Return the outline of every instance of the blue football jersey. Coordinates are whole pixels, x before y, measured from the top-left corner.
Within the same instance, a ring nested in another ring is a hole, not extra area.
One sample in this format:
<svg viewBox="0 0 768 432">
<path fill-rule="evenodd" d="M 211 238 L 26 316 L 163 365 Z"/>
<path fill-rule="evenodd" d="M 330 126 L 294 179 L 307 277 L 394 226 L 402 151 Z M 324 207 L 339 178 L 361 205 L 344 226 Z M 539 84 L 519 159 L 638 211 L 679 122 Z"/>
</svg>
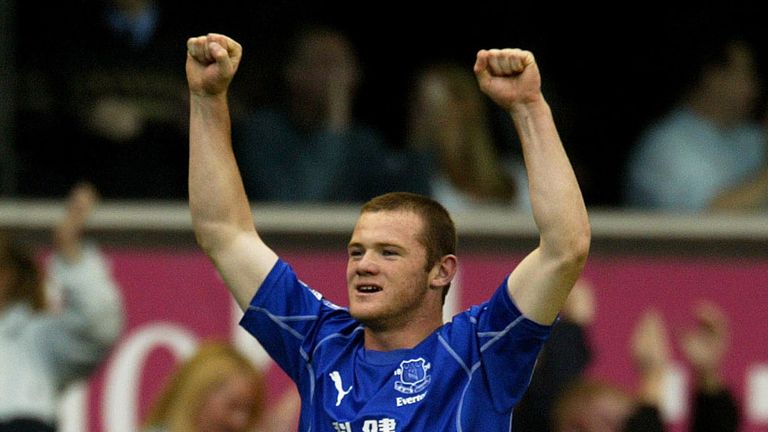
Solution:
<svg viewBox="0 0 768 432">
<path fill-rule="evenodd" d="M 507 431 L 511 429 L 512 410 L 528 386 L 537 356 L 552 327 L 538 324 L 522 316 L 507 294 L 506 282 L 502 283 L 489 301 L 458 314 L 414 348 L 383 352 L 368 350 L 364 347 L 363 325 L 351 317 L 347 309 L 333 304 L 299 280 L 288 264 L 279 260 L 258 291 L 241 321 L 241 325 L 257 338 L 271 356 L 297 385 L 302 401 L 299 430 L 314 432 Z"/>
</svg>

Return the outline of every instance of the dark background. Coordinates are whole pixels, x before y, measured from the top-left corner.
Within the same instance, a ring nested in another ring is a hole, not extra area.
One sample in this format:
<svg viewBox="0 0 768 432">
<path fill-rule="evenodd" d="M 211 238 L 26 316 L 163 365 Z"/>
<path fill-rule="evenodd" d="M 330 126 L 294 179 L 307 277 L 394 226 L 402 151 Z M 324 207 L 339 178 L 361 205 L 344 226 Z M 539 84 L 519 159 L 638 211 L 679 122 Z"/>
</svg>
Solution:
<svg viewBox="0 0 768 432">
<path fill-rule="evenodd" d="M 232 92 L 248 105 L 258 105 L 277 97 L 281 61 L 291 34 L 305 22 L 327 24 L 343 30 L 352 41 L 363 63 L 364 80 L 357 98 L 356 110 L 360 119 L 379 128 L 395 146 L 401 145 L 408 91 L 418 67 L 436 61 L 449 60 L 472 66 L 477 49 L 483 48 L 520 47 L 534 51 L 542 73 L 544 93 L 553 108 L 560 131 L 575 166 L 588 203 L 593 206 L 620 206 L 619 183 L 623 162 L 640 129 L 670 106 L 693 76 L 694 52 L 714 37 L 737 30 L 757 46 L 759 65 L 764 69 L 768 31 L 758 11 L 726 3 L 686 10 L 644 3 L 642 7 L 628 5 L 600 7 L 579 4 L 565 7 L 548 2 L 536 5 L 507 2 L 462 2 L 456 5 L 417 2 L 398 4 L 387 2 L 324 2 L 272 1 L 242 1 L 161 3 L 166 24 L 178 35 L 179 57 L 166 60 L 183 74 L 184 48 L 186 37 L 211 32 L 227 33 L 244 45 L 244 61 Z M 15 9 L 17 63 L 39 60 L 88 19 L 98 0 L 77 0 L 42 7 L 36 2 L 17 2 Z M 517 152 L 515 143 L 500 148 L 505 152 Z"/>
</svg>

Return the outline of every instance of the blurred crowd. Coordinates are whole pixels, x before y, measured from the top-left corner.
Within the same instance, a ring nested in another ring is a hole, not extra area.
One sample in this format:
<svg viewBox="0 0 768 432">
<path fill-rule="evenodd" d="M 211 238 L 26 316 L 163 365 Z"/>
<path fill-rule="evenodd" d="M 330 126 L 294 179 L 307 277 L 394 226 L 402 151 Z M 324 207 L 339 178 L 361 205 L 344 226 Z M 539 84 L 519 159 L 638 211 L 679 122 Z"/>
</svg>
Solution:
<svg viewBox="0 0 768 432">
<path fill-rule="evenodd" d="M 639 39 L 618 20 L 580 30 L 565 24 L 559 31 L 575 35 L 564 41 L 530 24 L 511 29 L 460 34 L 447 27 L 472 27 L 456 15 L 431 29 L 414 30 L 411 39 L 398 32 L 385 43 L 370 35 L 381 28 L 340 18 L 334 6 L 312 8 L 288 2 L 251 5 L 239 2 L 210 13 L 155 0 L 81 0 L 41 11 L 31 4 L 18 2 L 3 17 L 17 27 L 5 60 L 14 65 L 7 115 L 12 121 L 1 149 L 0 178 L 4 197 L 60 197 L 71 183 L 86 180 L 96 185 L 106 199 L 186 199 L 187 97 L 178 49 L 188 36 L 218 27 L 259 48 L 242 67 L 244 78 L 232 96 L 234 143 L 249 198 L 255 202 L 359 203 L 384 191 L 402 190 L 431 194 L 453 211 L 471 205 L 507 205 L 526 210 L 527 188 L 521 154 L 503 113 L 478 92 L 468 67 L 477 45 L 500 43 L 533 47 L 551 74 L 546 88 L 588 205 L 686 212 L 732 209 L 758 211 L 768 206 L 768 160 L 765 141 L 764 39 L 745 11 L 723 16 L 707 10 L 660 20 L 654 32 Z M 587 44 L 600 55 L 600 65 L 574 68 L 574 44 Z M 609 48 L 601 32 L 613 32 L 622 52 Z M 402 31 L 419 28 L 418 17 L 402 18 Z M 428 55 L 415 56 L 408 47 L 421 50 L 428 44 Z M 716 17 L 718 31 L 706 30 Z"/>
<path fill-rule="evenodd" d="M 289 22 L 285 16 L 298 12 L 295 4 L 244 7 L 252 16 L 206 10 L 208 16 L 157 0 L 82 0 L 41 13 L 33 3 L 15 3 L 15 53 L 5 55 L 15 66 L 10 108 L 13 127 L 0 148 L 0 189 L 5 197 L 61 197 L 69 192 L 68 211 L 53 233 L 54 258 L 48 275 L 61 280 L 59 297 L 44 291 L 44 270 L 38 269 L 31 253 L 8 236 L 0 236 L 0 423 L 0 430 L 55 430 L 59 392 L 75 380 L 88 377 L 109 352 L 125 320 L 118 288 L 97 246 L 83 241 L 84 222 L 98 198 L 187 200 L 188 98 L 180 53 L 187 37 L 229 22 L 264 52 L 254 54 L 232 99 L 234 149 L 248 197 L 254 202 L 360 203 L 384 192 L 399 190 L 431 195 L 453 213 L 484 206 L 504 206 L 523 212 L 530 211 L 523 156 L 503 116 L 478 89 L 469 65 L 474 54 L 470 42 L 509 43 L 469 38 L 454 51 L 438 46 L 425 65 L 411 62 L 412 56 L 368 42 L 362 25 L 344 26 L 338 20 Z M 755 34 L 723 24 L 719 32 L 672 42 L 657 55 L 645 53 L 613 65 L 602 62 L 600 52 L 585 54 L 576 76 L 584 86 L 594 86 L 603 74 L 618 74 L 602 83 L 639 87 L 626 93 L 581 87 L 557 93 L 565 84 L 547 87 L 582 186 L 589 205 L 683 212 L 768 210 L 768 152 L 763 43 Z M 520 431 L 663 431 L 661 408 L 664 375 L 670 364 L 670 345 L 663 317 L 649 310 L 638 323 L 631 351 L 641 381 L 634 392 L 586 375 L 591 358 L 587 330 L 594 316 L 594 294 L 586 281 L 580 281 L 540 358 L 529 392 L 515 418 Z M 274 430 L 294 424 L 298 401 L 291 393 L 271 416 L 264 415 L 264 374 L 227 344 L 206 343 L 171 375 L 145 420 L 146 431 L 213 430 L 221 424 L 229 430 Z M 695 377 L 693 431 L 736 431 L 740 412 L 720 371 L 728 346 L 728 319 L 715 303 L 695 306 L 696 323 L 677 343 Z M 524 43 L 539 44 L 540 62 L 564 65 L 575 58 L 554 59 L 545 50 L 555 42 L 520 36 Z M 384 63 L 402 62 L 403 75 L 389 77 L 378 70 Z M 687 47 L 684 63 L 664 64 L 681 44 Z M 4 388 L 23 389 L 34 385 L 25 398 L 3 393 Z M 620 102 L 609 97 L 641 96 L 654 99 Z M 646 110 L 636 119 L 626 107 L 633 104 Z M 562 66 L 558 82 L 578 87 L 578 79 L 565 80 Z M 12 364 L 37 381 L 29 381 L 7 366 Z M 579 112 L 598 105 L 606 114 Z M 409 49 L 428 50 L 433 47 L 417 44 Z"/>
</svg>

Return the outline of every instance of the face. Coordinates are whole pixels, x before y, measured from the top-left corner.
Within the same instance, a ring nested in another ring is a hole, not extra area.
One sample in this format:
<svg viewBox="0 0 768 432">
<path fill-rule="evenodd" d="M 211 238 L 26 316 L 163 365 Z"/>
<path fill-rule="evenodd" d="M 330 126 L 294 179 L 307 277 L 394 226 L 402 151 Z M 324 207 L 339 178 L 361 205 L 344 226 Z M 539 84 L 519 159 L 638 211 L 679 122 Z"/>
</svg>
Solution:
<svg viewBox="0 0 768 432">
<path fill-rule="evenodd" d="M 416 318 L 436 313 L 441 315 L 441 289 L 429 286 L 436 269 L 426 270 L 426 248 L 419 240 L 423 223 L 420 217 L 411 212 L 401 211 L 364 212 L 360 217 L 352 235 L 348 248 L 347 282 L 351 315 L 373 329 L 390 329 L 411 322 Z"/>
<path fill-rule="evenodd" d="M 731 111 L 741 117 L 750 115 L 759 94 L 760 85 L 753 53 L 747 45 L 735 43 L 728 49 L 728 61 L 723 67 L 713 70 L 710 75 L 710 88 L 712 93 L 717 95 L 717 99 Z"/>
<path fill-rule="evenodd" d="M 586 411 L 590 414 L 585 419 L 585 424 L 582 430 L 586 432 L 621 432 L 632 410 L 631 402 L 625 398 L 611 393 L 606 393 L 595 397 L 590 403 Z"/>
<path fill-rule="evenodd" d="M 250 426 L 251 415 L 255 407 L 256 393 L 256 388 L 252 379 L 248 374 L 243 373 L 233 376 L 215 388 L 203 402 L 197 416 L 198 430 L 209 432 L 245 432 Z"/>
<path fill-rule="evenodd" d="M 339 86 L 345 89 L 355 86 L 359 79 L 359 72 L 356 58 L 353 49 L 342 36 L 330 33 L 322 33 L 309 36 L 300 44 L 294 60 L 288 68 L 287 73 L 288 82 L 293 91 L 311 99 L 328 97 L 334 86 Z"/>
</svg>

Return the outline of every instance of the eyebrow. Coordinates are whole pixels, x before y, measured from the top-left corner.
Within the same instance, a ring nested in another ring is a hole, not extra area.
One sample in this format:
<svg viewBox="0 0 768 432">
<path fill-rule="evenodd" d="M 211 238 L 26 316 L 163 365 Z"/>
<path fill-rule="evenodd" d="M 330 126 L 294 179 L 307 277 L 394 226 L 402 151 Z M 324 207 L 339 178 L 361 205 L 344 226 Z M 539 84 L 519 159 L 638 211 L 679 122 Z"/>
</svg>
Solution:
<svg viewBox="0 0 768 432">
<path fill-rule="evenodd" d="M 396 248 L 402 250 L 406 249 L 402 246 L 392 243 L 381 242 L 377 242 L 372 245 L 376 248 L 388 248 L 386 247 Z M 363 244 L 358 242 L 354 242 L 348 244 L 347 248 L 351 248 L 360 247 L 364 248 Z"/>
</svg>

